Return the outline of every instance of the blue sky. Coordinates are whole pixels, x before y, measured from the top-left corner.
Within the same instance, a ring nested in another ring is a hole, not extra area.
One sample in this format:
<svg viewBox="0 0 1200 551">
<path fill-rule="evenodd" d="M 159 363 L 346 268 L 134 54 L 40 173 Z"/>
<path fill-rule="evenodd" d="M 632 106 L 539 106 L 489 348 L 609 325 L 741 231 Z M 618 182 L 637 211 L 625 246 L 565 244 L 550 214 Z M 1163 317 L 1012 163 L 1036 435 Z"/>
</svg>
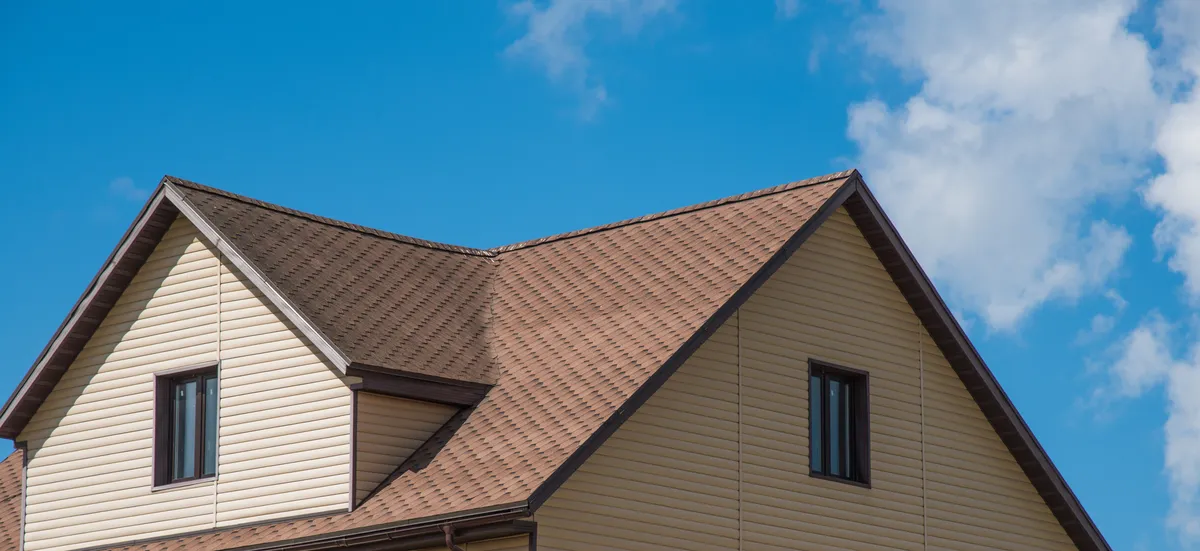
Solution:
<svg viewBox="0 0 1200 551">
<path fill-rule="evenodd" d="M 0 388 L 11 391 L 97 270 L 160 177 L 168 173 L 297 208 L 427 239 L 488 247 L 658 211 L 856 166 L 860 167 L 1026 419 L 1116 550 L 1192 549 L 1200 535 L 1200 356 L 1195 350 L 1200 274 L 1200 98 L 1191 92 L 1200 68 L 1200 10 L 1189 0 L 1015 0 L 1011 3 L 912 1 L 555 0 L 530 3 L 382 3 L 124 3 L 121 7 L 8 2 L 0 6 L 0 226 L 7 315 L 0 323 L 0 346 L 10 353 L 0 369 Z"/>
</svg>

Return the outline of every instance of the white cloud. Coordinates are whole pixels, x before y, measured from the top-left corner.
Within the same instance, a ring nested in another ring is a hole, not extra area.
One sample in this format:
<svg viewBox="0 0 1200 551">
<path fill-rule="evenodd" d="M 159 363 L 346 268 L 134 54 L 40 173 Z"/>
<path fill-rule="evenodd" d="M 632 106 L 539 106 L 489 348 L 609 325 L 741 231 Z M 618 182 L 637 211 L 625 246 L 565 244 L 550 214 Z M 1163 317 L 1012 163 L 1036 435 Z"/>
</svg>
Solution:
<svg viewBox="0 0 1200 551">
<path fill-rule="evenodd" d="M 145 200 L 150 194 L 149 190 L 136 186 L 131 178 L 127 177 L 120 177 L 111 181 L 108 187 L 109 193 L 118 197 L 131 201 L 139 202 Z"/>
<path fill-rule="evenodd" d="M 1168 419 L 1164 428 L 1165 448 L 1165 470 L 1170 483 L 1171 503 L 1168 524 L 1178 532 L 1185 547 L 1194 548 L 1200 541 L 1200 345 L 1193 345 L 1188 353 L 1177 359 L 1173 353 L 1177 330 L 1157 314 L 1151 314 L 1117 346 L 1118 359 L 1111 366 L 1114 393 L 1128 397 L 1140 396 L 1161 384 L 1166 390 Z"/>
<path fill-rule="evenodd" d="M 775 0 L 776 12 L 776 17 L 783 19 L 791 19 L 797 16 L 802 8 L 800 0 Z"/>
<path fill-rule="evenodd" d="M 1044 302 L 1100 291 L 1118 267 L 1131 240 L 1126 231 L 1105 221 L 1088 221 L 1088 209 L 1096 202 L 1131 192 L 1146 171 L 1159 101 L 1154 91 L 1149 46 L 1124 27 L 1136 4 L 1135 0 L 1074 0 L 1052 3 L 1036 0 L 1001 2 L 947 2 L 936 0 L 884 0 L 862 35 L 868 48 L 922 82 L 919 92 L 897 107 L 871 100 L 851 107 L 849 135 L 860 147 L 860 165 L 925 268 L 946 285 L 956 305 L 982 318 L 992 329 L 1009 330 Z"/>
<path fill-rule="evenodd" d="M 1163 216 L 1154 232 L 1155 243 L 1171 269 L 1184 277 L 1184 289 L 1193 306 L 1200 306 L 1200 84 L 1200 37 L 1196 36 L 1196 29 L 1200 29 L 1200 3 L 1192 0 L 1167 0 L 1158 7 L 1158 26 L 1163 36 L 1164 64 L 1160 69 L 1159 81 L 1172 104 L 1166 109 L 1153 144 L 1163 162 L 1164 171 L 1150 181 L 1143 191 L 1145 203 Z M 1159 382 L 1165 386 L 1168 402 L 1168 419 L 1164 428 L 1165 444 L 1165 466 L 1172 498 L 1168 524 L 1178 531 L 1184 545 L 1190 548 L 1200 548 L 1200 342 L 1191 334 L 1191 350 L 1181 360 L 1162 355 L 1170 350 L 1169 333 L 1161 329 L 1166 323 L 1152 318 L 1126 340 L 1127 356 L 1143 360 L 1117 362 L 1112 369 L 1125 390 L 1137 394 Z"/>
<path fill-rule="evenodd" d="M 608 92 L 601 78 L 590 71 L 590 61 L 585 50 L 590 38 L 589 27 L 593 21 L 603 19 L 616 19 L 627 34 L 636 35 L 646 23 L 657 16 L 674 10 L 677 0 L 552 0 L 539 2 L 524 0 L 510 6 L 509 13 L 525 22 L 526 33 L 507 47 L 506 52 L 510 56 L 527 58 L 544 69 L 551 81 L 558 83 L 579 94 L 582 102 L 581 115 L 588 120 L 609 100 Z"/>
</svg>

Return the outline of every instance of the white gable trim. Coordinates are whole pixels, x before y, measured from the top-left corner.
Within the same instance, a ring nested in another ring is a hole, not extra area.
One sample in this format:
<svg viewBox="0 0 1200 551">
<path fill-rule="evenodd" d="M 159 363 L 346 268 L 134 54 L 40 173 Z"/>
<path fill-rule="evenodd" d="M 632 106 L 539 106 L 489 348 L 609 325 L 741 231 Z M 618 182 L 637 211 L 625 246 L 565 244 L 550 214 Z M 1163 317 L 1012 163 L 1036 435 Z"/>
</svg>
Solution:
<svg viewBox="0 0 1200 551">
<path fill-rule="evenodd" d="M 184 197 L 172 183 L 164 180 L 162 188 L 168 200 L 199 229 L 202 235 L 217 247 L 220 252 L 234 264 L 268 299 L 341 373 L 345 374 L 351 362 L 349 358 L 326 336 L 292 303 L 234 246 Z"/>
</svg>

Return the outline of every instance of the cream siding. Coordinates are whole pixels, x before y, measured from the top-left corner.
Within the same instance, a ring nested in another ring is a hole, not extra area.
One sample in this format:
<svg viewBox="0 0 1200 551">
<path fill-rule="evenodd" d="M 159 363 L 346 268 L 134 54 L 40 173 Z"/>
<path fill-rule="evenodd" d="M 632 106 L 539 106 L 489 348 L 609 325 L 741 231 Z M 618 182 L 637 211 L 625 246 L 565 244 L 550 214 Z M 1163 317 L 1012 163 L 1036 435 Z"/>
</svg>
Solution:
<svg viewBox="0 0 1200 551">
<path fill-rule="evenodd" d="M 458 411 L 456 407 L 427 402 L 359 392 L 357 396 L 356 432 L 356 501 L 360 502 L 403 463 L 407 458 Z"/>
<path fill-rule="evenodd" d="M 351 393 L 347 385 L 247 280 L 221 261 L 188 220 L 179 217 L 18 439 L 28 444 L 25 550 L 74 549 L 311 513 L 345 510 L 348 497 Z M 220 400 L 219 480 L 152 492 L 153 375 L 157 372 L 217 362 L 220 350 Z"/>
<path fill-rule="evenodd" d="M 840 210 L 630 419 L 536 513 L 542 550 L 774 549 L 923 550 L 1069 550 L 1074 546 L 920 325 L 916 317 L 846 213 Z M 809 477 L 808 471 L 807 362 L 811 357 L 870 372 L 871 489 Z"/>
</svg>

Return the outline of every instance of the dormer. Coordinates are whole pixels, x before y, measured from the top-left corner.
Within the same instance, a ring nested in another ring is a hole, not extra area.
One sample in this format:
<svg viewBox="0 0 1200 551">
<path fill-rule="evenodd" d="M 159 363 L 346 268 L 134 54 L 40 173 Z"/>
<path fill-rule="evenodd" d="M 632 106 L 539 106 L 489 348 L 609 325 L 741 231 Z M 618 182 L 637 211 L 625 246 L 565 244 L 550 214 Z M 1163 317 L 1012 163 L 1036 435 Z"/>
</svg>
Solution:
<svg viewBox="0 0 1200 551">
<path fill-rule="evenodd" d="M 26 454 L 24 537 L 26 550 L 66 550 L 352 510 L 457 413 L 478 403 L 494 381 L 492 359 L 483 339 L 490 258 L 296 212 L 167 177 L 3 411 L 0 436 L 14 439 Z M 432 315 L 449 309 L 459 314 L 431 324 Z"/>
</svg>

